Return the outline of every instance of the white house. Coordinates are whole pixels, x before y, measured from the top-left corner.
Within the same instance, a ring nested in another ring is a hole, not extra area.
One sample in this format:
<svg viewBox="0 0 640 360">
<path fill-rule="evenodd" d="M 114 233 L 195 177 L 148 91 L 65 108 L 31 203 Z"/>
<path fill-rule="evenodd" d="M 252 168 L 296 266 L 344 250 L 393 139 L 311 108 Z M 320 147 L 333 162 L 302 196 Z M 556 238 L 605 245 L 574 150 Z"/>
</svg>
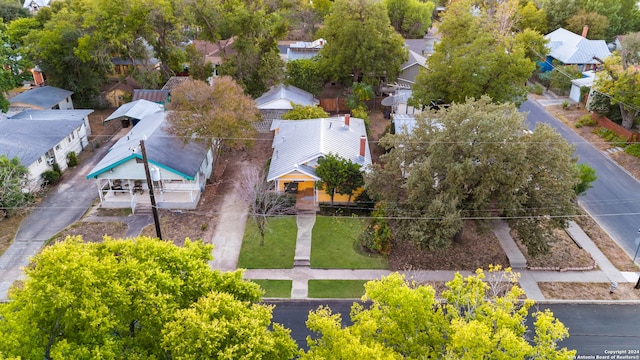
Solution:
<svg viewBox="0 0 640 360">
<path fill-rule="evenodd" d="M 302 106 L 319 105 L 319 101 L 310 93 L 291 85 L 280 84 L 271 87 L 268 91 L 255 100 L 257 107 L 261 112 L 263 120 L 268 120 L 279 119 L 286 112 L 293 109 L 293 104 Z"/>
<path fill-rule="evenodd" d="M 426 58 L 418 53 L 414 51 L 409 49 L 407 54 L 409 55 L 408 60 L 401 65 L 401 70 L 397 80 L 399 85 L 406 87 L 411 87 L 415 82 L 417 76 L 422 69 L 426 68 Z"/>
<path fill-rule="evenodd" d="M 41 8 L 49 6 L 51 0 L 25 0 L 24 5 L 23 3 L 23 8 L 28 9 L 30 13 L 34 14 Z"/>
<path fill-rule="evenodd" d="M 27 90 L 15 96 L 9 100 L 11 108 L 20 108 L 24 109 L 28 108 L 36 110 L 69 110 L 74 109 L 71 97 L 73 92 L 59 88 L 47 86 Z"/>
<path fill-rule="evenodd" d="M 27 109 L 9 117 L 10 119 L 21 120 L 82 120 L 85 125 L 87 135 L 91 135 L 91 130 L 89 120 L 89 115 L 94 112 L 94 110 L 88 109 L 60 110 L 35 110 Z"/>
<path fill-rule="evenodd" d="M 586 33 L 582 36 L 571 32 L 562 28 L 560 28 L 544 36 L 550 41 L 547 45 L 549 51 L 544 68 L 551 69 L 551 63 L 554 59 L 559 61 L 565 65 L 576 65 L 582 71 L 592 70 L 597 68 L 605 58 L 612 56 L 609 48 L 604 40 L 590 40 L 585 37 Z"/>
<path fill-rule="evenodd" d="M 134 212 L 139 205 L 148 206 L 150 202 L 141 148 L 141 140 L 144 140 L 157 207 L 163 208 L 182 209 L 195 209 L 205 187 L 206 181 L 212 173 L 214 154 L 212 143 L 183 142 L 183 139 L 171 135 L 167 130 L 166 112 L 156 112 L 145 117 L 113 146 L 105 156 L 87 175 L 87 179 L 95 179 L 102 208 L 122 208 L 131 207 Z"/>
<path fill-rule="evenodd" d="M 88 144 L 88 129 L 82 117 L 71 119 L 57 119 L 39 120 L 26 118 L 20 119 L 12 118 L 0 119 L 0 154 L 11 158 L 18 157 L 21 163 L 28 168 L 30 180 L 33 189 L 37 188 L 42 182 L 41 174 L 48 170 L 52 170 L 55 162 L 64 171 L 67 167 L 67 154 L 71 152 L 80 153 Z"/>
</svg>

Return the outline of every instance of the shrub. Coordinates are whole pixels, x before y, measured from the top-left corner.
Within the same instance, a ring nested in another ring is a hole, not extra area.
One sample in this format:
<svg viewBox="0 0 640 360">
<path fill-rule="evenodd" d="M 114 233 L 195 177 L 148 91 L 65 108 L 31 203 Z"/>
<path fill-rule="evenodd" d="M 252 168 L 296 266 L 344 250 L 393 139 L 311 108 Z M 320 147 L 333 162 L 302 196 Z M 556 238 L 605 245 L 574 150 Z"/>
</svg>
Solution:
<svg viewBox="0 0 640 360">
<path fill-rule="evenodd" d="M 529 90 L 530 92 L 538 95 L 542 95 L 544 90 L 544 88 L 542 85 L 535 83 L 537 84 L 531 85 L 529 86 Z"/>
<path fill-rule="evenodd" d="M 372 214 L 372 217 L 369 224 L 365 230 L 361 235 L 359 239 L 361 245 L 372 252 L 380 253 L 382 255 L 387 256 L 390 250 L 391 236 L 391 231 L 385 217 L 385 212 L 384 205 L 376 207 Z"/>
<path fill-rule="evenodd" d="M 566 110 L 569 106 L 569 102 L 567 100 L 563 100 L 562 104 L 562 108 Z"/>
<path fill-rule="evenodd" d="M 576 127 L 585 126 L 594 126 L 598 123 L 597 122 L 589 113 L 589 115 L 585 115 L 579 118 L 577 123 L 576 126 Z"/>
<path fill-rule="evenodd" d="M 72 152 L 67 153 L 66 159 L 67 157 L 67 162 L 68 166 L 73 167 L 78 165 L 78 159 L 76 154 L 74 151 L 70 151 Z"/>
<path fill-rule="evenodd" d="M 44 181 L 43 186 L 52 185 L 56 184 L 60 179 L 60 173 L 54 170 L 48 170 L 44 172 L 41 175 Z"/>
<path fill-rule="evenodd" d="M 57 163 L 53 163 L 52 167 L 55 172 L 60 176 L 62 175 L 62 172 L 58 163 L 56 162 Z"/>
<path fill-rule="evenodd" d="M 627 145 L 627 139 L 623 137 L 608 129 L 604 128 L 601 127 L 594 130 L 593 132 L 610 143 L 615 146 L 624 147 Z"/>
<path fill-rule="evenodd" d="M 635 143 L 625 147 L 624 151 L 628 154 L 640 158 L 640 143 Z"/>
</svg>

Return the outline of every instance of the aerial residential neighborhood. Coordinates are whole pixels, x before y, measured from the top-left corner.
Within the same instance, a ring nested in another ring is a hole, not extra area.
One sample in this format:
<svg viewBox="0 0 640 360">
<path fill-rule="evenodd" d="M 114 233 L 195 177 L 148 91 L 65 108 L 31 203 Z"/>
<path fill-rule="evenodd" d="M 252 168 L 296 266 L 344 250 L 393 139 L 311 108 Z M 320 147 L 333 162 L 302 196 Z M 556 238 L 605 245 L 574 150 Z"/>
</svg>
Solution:
<svg viewBox="0 0 640 360">
<path fill-rule="evenodd" d="M 640 171 L 640 8 L 634 1 L 580 0 L 330 0 L 305 1 L 133 0 L 122 4 L 97 0 L 0 0 L 0 60 L 0 349 L 0 359 L 130 358 L 151 359 L 351 359 L 410 358 L 520 359 L 635 358 L 639 357 L 640 249 L 638 230 Z"/>
</svg>

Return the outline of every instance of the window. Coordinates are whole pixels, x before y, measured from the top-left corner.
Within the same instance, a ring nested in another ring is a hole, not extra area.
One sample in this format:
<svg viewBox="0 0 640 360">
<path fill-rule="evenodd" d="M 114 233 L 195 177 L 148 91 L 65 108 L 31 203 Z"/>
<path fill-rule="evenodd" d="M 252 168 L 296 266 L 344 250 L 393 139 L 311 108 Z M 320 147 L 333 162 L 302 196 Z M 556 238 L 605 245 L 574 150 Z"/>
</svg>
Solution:
<svg viewBox="0 0 640 360">
<path fill-rule="evenodd" d="M 38 164 L 42 163 L 42 157 L 41 157 L 37 159 Z"/>
<path fill-rule="evenodd" d="M 60 150 L 61 148 L 60 144 L 56 145 L 56 149 L 55 147 L 56 150 Z"/>
</svg>

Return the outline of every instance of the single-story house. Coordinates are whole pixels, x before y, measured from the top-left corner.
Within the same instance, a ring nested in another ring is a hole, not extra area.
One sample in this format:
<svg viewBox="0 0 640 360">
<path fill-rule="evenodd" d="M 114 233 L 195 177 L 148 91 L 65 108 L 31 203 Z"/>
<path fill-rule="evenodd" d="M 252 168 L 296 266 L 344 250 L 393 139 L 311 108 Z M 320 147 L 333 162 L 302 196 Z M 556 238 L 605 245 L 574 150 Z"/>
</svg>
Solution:
<svg viewBox="0 0 640 360">
<path fill-rule="evenodd" d="M 128 76 L 123 80 L 118 80 L 107 86 L 103 91 L 103 96 L 110 106 L 116 108 L 128 102 L 132 99 L 134 90 L 140 88 L 136 80 L 129 76 Z"/>
<path fill-rule="evenodd" d="M 321 179 L 315 174 L 315 169 L 318 165 L 318 160 L 327 155 L 333 154 L 361 165 L 363 171 L 367 171 L 372 162 L 365 126 L 364 120 L 346 115 L 340 117 L 303 120 L 277 120 L 273 122 L 272 129 L 275 133 L 272 145 L 273 152 L 267 177 L 267 181 L 274 181 L 276 185 L 276 190 L 282 192 L 293 188 L 307 196 L 313 196 L 316 202 L 330 202 L 330 195 L 316 188 L 316 183 Z M 334 202 L 348 202 L 348 196 L 336 194 L 334 198 Z"/>
<path fill-rule="evenodd" d="M 402 85 L 412 86 L 415 82 L 415 80 L 421 69 L 426 68 L 426 58 L 415 51 L 408 49 L 408 60 L 401 65 L 401 70 L 397 82 Z"/>
<path fill-rule="evenodd" d="M 571 80 L 571 87 L 569 97 L 572 100 L 578 103 L 580 103 L 582 99 L 580 99 L 581 88 L 585 87 L 591 89 L 595 81 L 595 73 L 592 71 L 583 72 L 584 77 L 579 79 L 575 79 Z M 588 99 L 583 99 L 587 102 L 588 102 Z"/>
<path fill-rule="evenodd" d="M 34 110 L 28 109 L 8 117 L 11 119 L 20 120 L 77 120 L 79 119 L 83 121 L 85 125 L 87 135 L 91 135 L 91 129 L 89 121 L 89 115 L 95 111 L 91 109 L 56 110 Z"/>
<path fill-rule="evenodd" d="M 42 173 L 48 170 L 52 170 L 56 162 L 63 172 L 67 167 L 67 154 L 71 152 L 80 153 L 88 144 L 88 129 L 82 116 L 78 116 L 67 119 L 54 117 L 48 119 L 12 118 L 0 119 L 0 154 L 11 158 L 18 157 L 22 165 L 26 166 L 29 171 L 30 188 L 37 189 L 42 183 Z"/>
<path fill-rule="evenodd" d="M 27 90 L 9 99 L 10 107 L 15 108 L 29 108 L 37 110 L 70 110 L 74 108 L 71 96 L 73 92 L 63 89 L 50 86 L 44 86 Z"/>
<path fill-rule="evenodd" d="M 603 60 L 612 55 L 604 40 L 590 40 L 585 37 L 586 33 L 581 36 L 562 28 L 560 28 L 544 36 L 549 40 L 547 45 L 549 52 L 545 61 L 541 66 L 544 71 L 552 70 L 552 62 L 554 59 L 565 65 L 575 65 L 582 71 L 593 70 L 598 68 Z"/>
<path fill-rule="evenodd" d="M 142 99 L 140 99 L 122 105 L 103 121 L 104 122 L 115 120 L 120 120 L 122 123 L 122 127 L 125 128 L 130 125 L 134 126 L 142 119 L 152 114 L 164 111 L 164 106 L 154 102 Z"/>
<path fill-rule="evenodd" d="M 283 114 L 292 109 L 294 104 L 302 106 L 319 105 L 319 101 L 310 93 L 291 85 L 280 84 L 271 87 L 267 92 L 255 100 L 256 104 L 262 115 L 263 120 L 268 120 L 279 119 Z"/>
<path fill-rule="evenodd" d="M 164 104 L 170 102 L 170 90 L 159 90 L 139 89 L 135 89 L 133 93 L 132 101 L 134 101 L 142 99 L 151 101 L 160 104 Z"/>
<path fill-rule="evenodd" d="M 87 179 L 95 179 L 101 206 L 107 208 L 131 208 L 133 212 L 140 205 L 149 206 L 150 202 L 140 140 L 144 141 L 157 206 L 161 208 L 182 209 L 195 209 L 205 187 L 206 181 L 212 173 L 214 154 L 212 143 L 207 144 L 190 141 L 186 143 L 180 138 L 171 135 L 167 130 L 167 112 L 162 111 L 146 116 L 124 136 L 116 142 L 106 155 L 87 175 Z"/>
<path fill-rule="evenodd" d="M 310 59 L 318 55 L 318 54 L 323 47 L 326 42 L 323 38 L 310 42 L 302 42 L 302 41 L 293 43 L 288 45 L 286 56 L 286 61 L 296 60 L 301 59 Z"/>
</svg>

